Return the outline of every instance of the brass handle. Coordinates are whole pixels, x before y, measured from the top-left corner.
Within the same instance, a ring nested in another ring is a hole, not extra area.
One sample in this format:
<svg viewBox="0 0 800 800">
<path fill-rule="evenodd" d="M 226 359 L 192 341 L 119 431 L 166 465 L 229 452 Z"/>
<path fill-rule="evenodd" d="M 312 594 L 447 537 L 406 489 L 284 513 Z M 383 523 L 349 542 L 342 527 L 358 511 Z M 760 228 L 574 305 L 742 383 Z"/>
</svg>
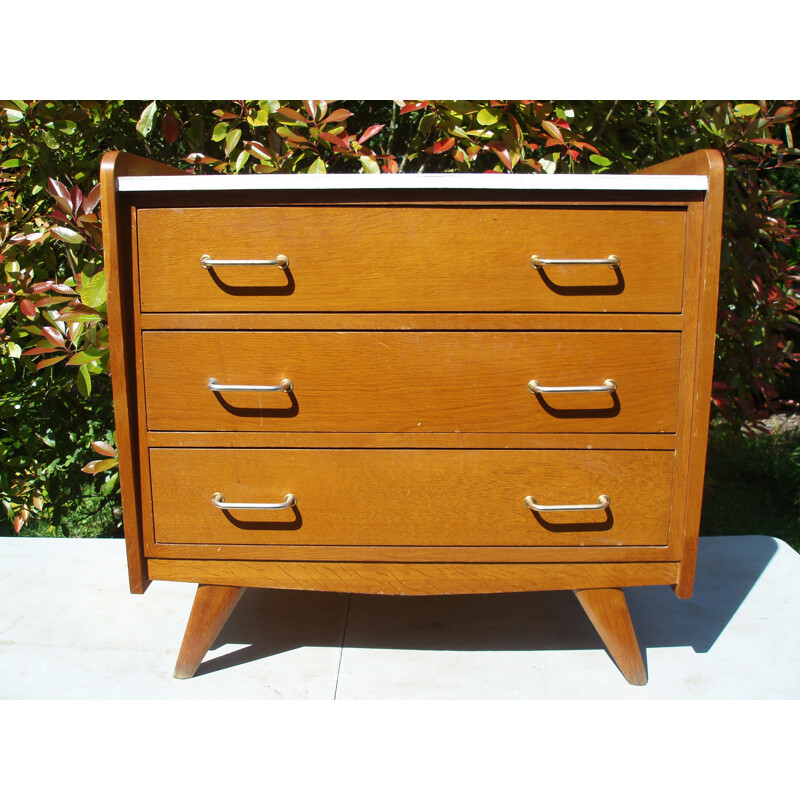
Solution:
<svg viewBox="0 0 800 800">
<path fill-rule="evenodd" d="M 256 260 L 243 260 L 237 259 L 231 260 L 213 259 L 207 254 L 200 255 L 200 264 L 205 269 L 218 266 L 276 266 L 283 270 L 287 269 L 289 265 L 289 260 L 287 256 L 279 254 L 276 259 Z"/>
<path fill-rule="evenodd" d="M 611 255 L 604 259 L 548 259 L 533 255 L 530 260 L 533 268 L 538 270 L 545 266 L 558 265 L 603 265 L 608 266 L 613 269 L 617 269 L 621 262 L 619 256 Z"/>
<path fill-rule="evenodd" d="M 208 378 L 207 387 L 212 391 L 216 392 L 229 391 L 255 391 L 272 392 L 283 391 L 288 393 L 293 391 L 294 386 L 292 381 L 288 379 L 283 379 L 279 385 L 225 385 L 219 384 L 215 378 Z"/>
<path fill-rule="evenodd" d="M 596 386 L 560 386 L 546 387 L 541 385 L 535 380 L 531 380 L 528 385 L 530 393 L 564 393 L 587 392 L 614 392 L 617 388 L 617 383 L 612 379 L 606 379 L 602 385 Z"/>
<path fill-rule="evenodd" d="M 283 502 L 279 503 L 236 503 L 226 502 L 224 497 L 220 492 L 215 492 L 211 498 L 214 505 L 220 509 L 264 509 L 268 510 L 283 509 L 295 506 L 297 502 L 296 496 L 292 494 L 287 494 Z"/>
<path fill-rule="evenodd" d="M 599 495 L 597 504 L 558 505 L 539 505 L 531 495 L 524 498 L 524 503 L 529 509 L 540 512 L 598 510 L 609 508 L 610 500 L 607 495 Z"/>
</svg>

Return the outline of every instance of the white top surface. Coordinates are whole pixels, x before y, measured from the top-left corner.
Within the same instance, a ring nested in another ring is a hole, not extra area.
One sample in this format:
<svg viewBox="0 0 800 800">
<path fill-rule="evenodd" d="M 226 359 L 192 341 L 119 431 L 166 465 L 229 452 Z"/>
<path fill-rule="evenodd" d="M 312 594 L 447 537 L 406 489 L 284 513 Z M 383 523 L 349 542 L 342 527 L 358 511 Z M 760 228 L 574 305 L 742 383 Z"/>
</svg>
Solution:
<svg viewBox="0 0 800 800">
<path fill-rule="evenodd" d="M 118 178 L 117 187 L 120 192 L 284 190 L 334 190 L 395 189 L 456 190 L 584 191 L 708 191 L 707 176 L 689 175 L 577 175 L 457 173 L 369 174 L 305 174 L 284 174 L 136 176 Z"/>
</svg>

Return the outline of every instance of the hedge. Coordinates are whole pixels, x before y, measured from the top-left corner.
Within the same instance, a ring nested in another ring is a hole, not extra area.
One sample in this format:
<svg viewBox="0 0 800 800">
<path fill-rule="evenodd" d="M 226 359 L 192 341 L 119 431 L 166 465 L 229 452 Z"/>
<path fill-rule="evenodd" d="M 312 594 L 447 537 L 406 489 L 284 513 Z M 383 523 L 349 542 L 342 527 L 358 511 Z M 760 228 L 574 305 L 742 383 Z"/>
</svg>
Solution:
<svg viewBox="0 0 800 800">
<path fill-rule="evenodd" d="M 798 222 L 794 205 L 799 187 L 796 101 L 151 101 L 0 101 L 0 398 L 0 497 L 14 532 L 33 529 L 40 535 L 118 534 L 121 522 L 109 375 L 98 166 L 104 151 L 125 150 L 200 173 L 479 171 L 569 173 L 628 172 L 701 148 L 720 149 L 726 162 L 726 194 L 713 407 L 714 421 L 736 430 L 757 428 L 779 405 L 779 383 L 791 374 L 797 325 Z"/>
</svg>

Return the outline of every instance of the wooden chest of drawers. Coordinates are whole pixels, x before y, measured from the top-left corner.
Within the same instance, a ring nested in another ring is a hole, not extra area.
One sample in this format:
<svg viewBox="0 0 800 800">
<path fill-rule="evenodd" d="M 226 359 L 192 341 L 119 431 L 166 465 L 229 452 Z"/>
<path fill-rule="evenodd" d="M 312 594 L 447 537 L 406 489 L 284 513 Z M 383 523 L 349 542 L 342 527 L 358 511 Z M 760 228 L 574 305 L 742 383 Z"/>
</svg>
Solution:
<svg viewBox="0 0 800 800">
<path fill-rule="evenodd" d="M 691 595 L 703 480 L 716 314 L 723 170 L 719 153 L 704 150 L 631 176 L 404 175 L 366 176 L 192 176 L 128 154 L 109 153 L 101 168 L 114 397 L 131 590 L 142 593 L 152 578 L 199 583 L 175 676 L 190 677 L 247 586 L 399 594 L 443 594 L 569 589 L 575 592 L 624 675 L 633 684 L 647 679 L 621 587 L 670 584 L 682 598 Z"/>
</svg>

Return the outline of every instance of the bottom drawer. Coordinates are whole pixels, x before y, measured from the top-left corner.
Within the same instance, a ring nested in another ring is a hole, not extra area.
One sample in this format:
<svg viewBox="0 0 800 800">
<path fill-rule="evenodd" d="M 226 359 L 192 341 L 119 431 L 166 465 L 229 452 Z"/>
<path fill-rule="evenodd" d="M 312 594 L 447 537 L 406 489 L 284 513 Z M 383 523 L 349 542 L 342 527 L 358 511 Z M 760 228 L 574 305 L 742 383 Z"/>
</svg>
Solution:
<svg viewBox="0 0 800 800">
<path fill-rule="evenodd" d="M 156 543 L 206 544 L 384 546 L 662 546 L 667 544 L 674 454 L 670 451 L 327 449 L 186 449 L 152 448 L 149 454 Z M 288 493 L 297 497 L 295 506 L 281 509 L 219 509 L 212 498 L 218 492 L 226 503 L 281 503 Z M 581 510 L 532 510 L 525 504 L 526 496 L 541 505 L 597 505 L 601 494 L 609 498 L 608 508 Z"/>
</svg>

